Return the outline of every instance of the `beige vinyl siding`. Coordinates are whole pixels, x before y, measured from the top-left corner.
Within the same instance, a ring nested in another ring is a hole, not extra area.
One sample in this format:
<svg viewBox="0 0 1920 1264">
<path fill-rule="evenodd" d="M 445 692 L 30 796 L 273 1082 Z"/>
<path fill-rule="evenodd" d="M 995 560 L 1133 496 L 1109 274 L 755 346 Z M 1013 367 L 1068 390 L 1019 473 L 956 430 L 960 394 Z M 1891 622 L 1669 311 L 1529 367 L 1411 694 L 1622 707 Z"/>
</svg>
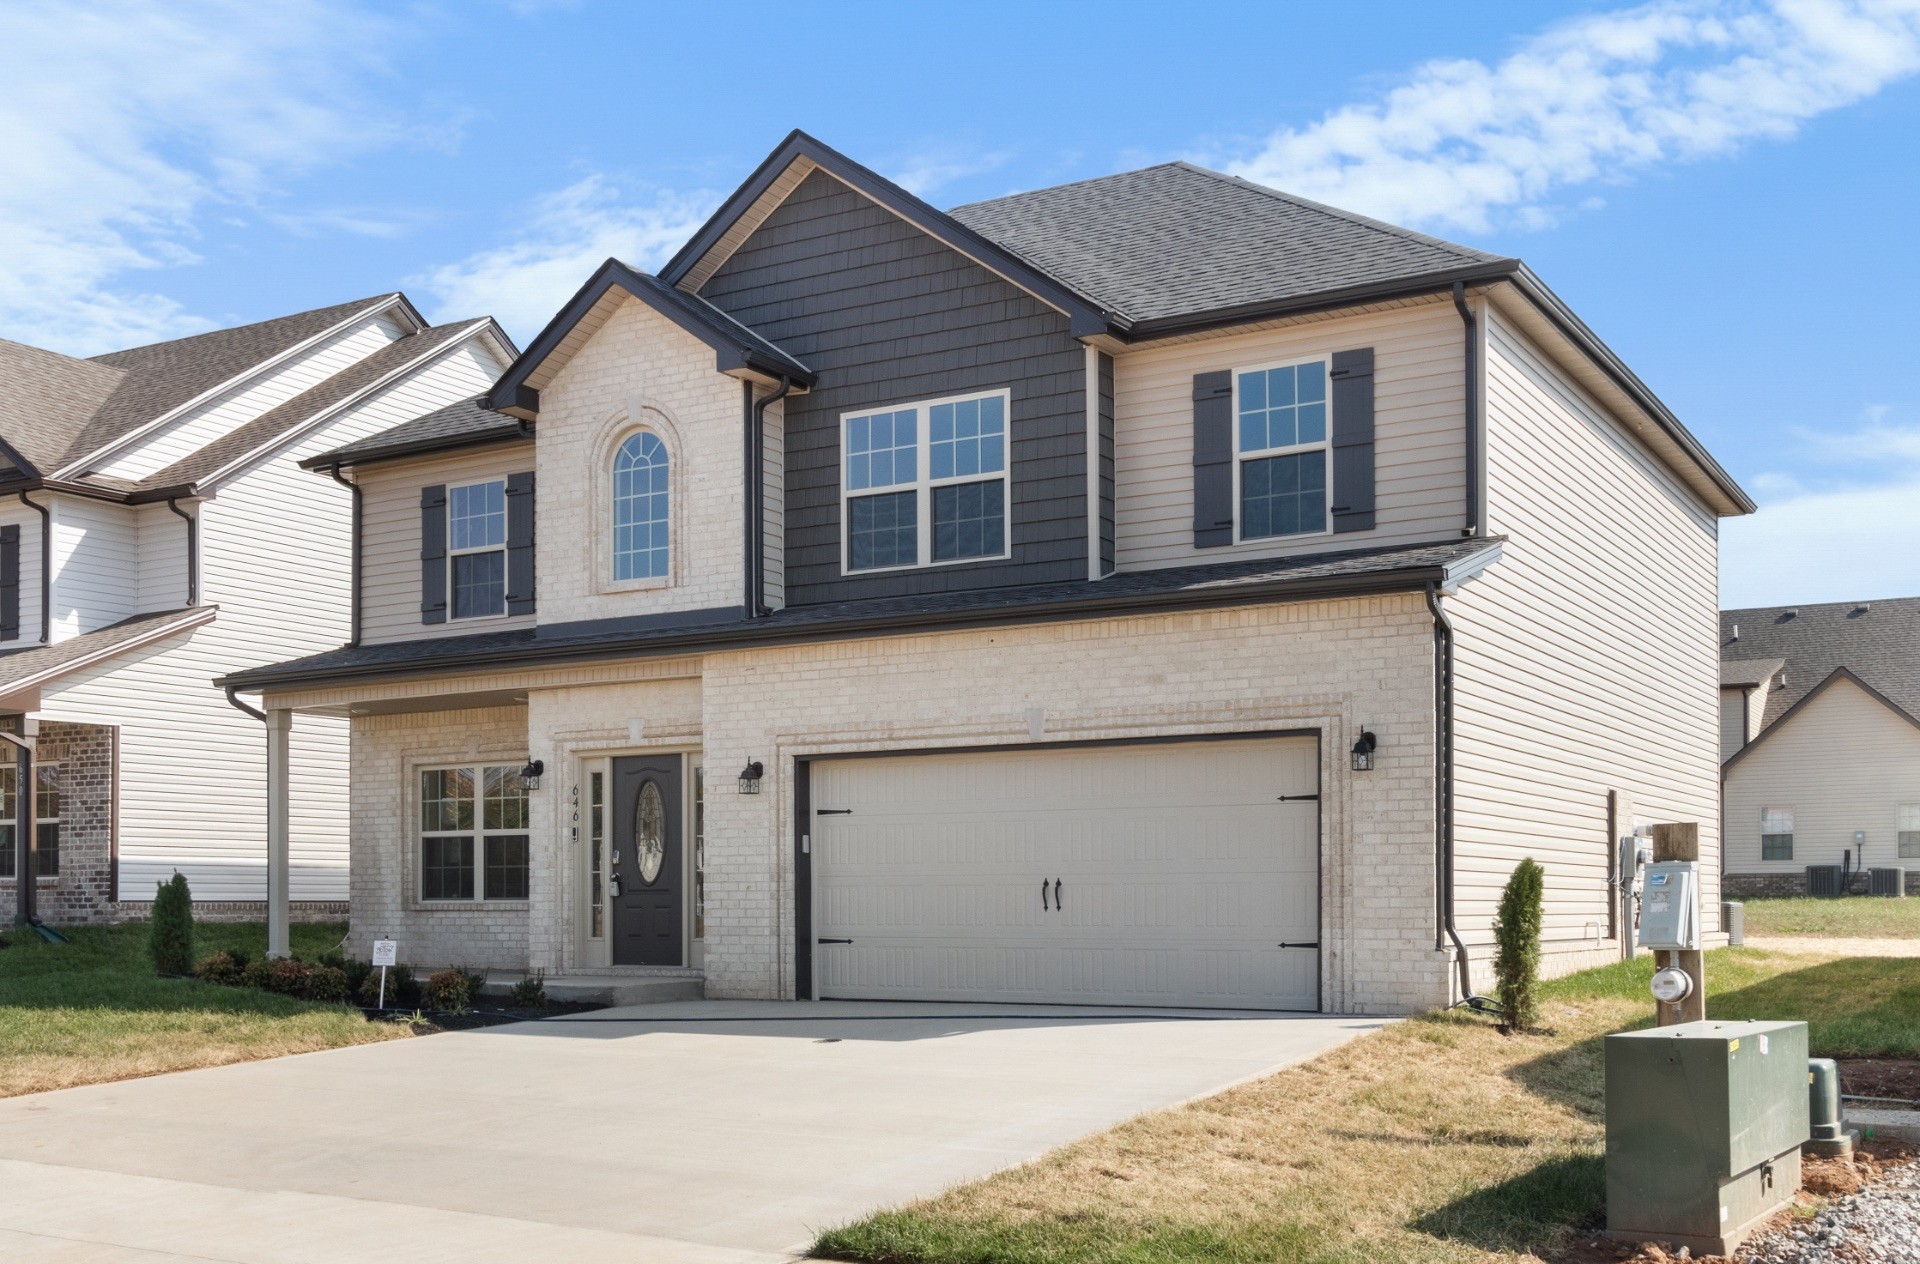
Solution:
<svg viewBox="0 0 1920 1264">
<path fill-rule="evenodd" d="M 403 336 L 403 329 L 391 314 L 367 319 L 331 337 L 275 369 L 248 380 L 110 456 L 93 472 L 136 481 L 162 470 Z"/>
<path fill-rule="evenodd" d="M 1116 568 L 1137 570 L 1226 560 L 1457 538 L 1464 521 L 1463 334 L 1461 322 L 1449 303 L 1436 303 L 1136 351 L 1114 357 Z M 1363 347 L 1375 349 L 1376 528 L 1368 532 L 1256 541 L 1209 549 L 1193 548 L 1192 377 L 1202 372 L 1250 367 Z"/>
<path fill-rule="evenodd" d="M 1699 822 L 1707 927 L 1718 927 L 1717 519 L 1562 370 L 1494 312 L 1486 322 L 1488 517 L 1493 532 L 1507 537 L 1502 560 L 1445 602 L 1457 631 L 1457 893 L 1460 930 L 1471 945 L 1487 946 L 1499 893 L 1516 862 L 1530 854 L 1546 868 L 1545 934 L 1549 952 L 1573 953 L 1608 926 L 1608 791 L 1622 791 L 1640 820 Z"/>
<path fill-rule="evenodd" d="M 1766 709 L 1771 696 L 1776 688 L 1775 682 L 1781 678 L 1777 673 L 1775 678 L 1756 688 L 1746 691 L 1745 702 L 1747 713 L 1746 732 L 1749 740 L 1758 736 L 1764 727 Z"/>
<path fill-rule="evenodd" d="M 1865 852 L 1856 851 L 1855 864 L 1920 870 L 1920 859 L 1901 860 L 1897 853 L 1898 814 L 1901 804 L 1920 804 L 1920 729 L 1844 678 L 1814 698 L 1728 769 L 1725 784 L 1726 872 L 1798 874 L 1809 864 L 1841 864 L 1843 851 L 1855 848 L 1854 831 L 1866 831 Z M 1793 859 L 1771 862 L 1761 859 L 1761 811 L 1770 805 L 1794 809 Z"/>
<path fill-rule="evenodd" d="M 1745 744 L 1747 732 L 1748 695 L 1751 691 L 1739 689 L 1722 689 L 1720 695 L 1720 755 L 1722 762 L 1729 758 Z"/>
<path fill-rule="evenodd" d="M 134 613 L 137 546 L 134 511 L 127 506 L 72 496 L 47 497 L 53 512 L 52 638 L 55 642 L 111 625 Z"/>
<path fill-rule="evenodd" d="M 421 523 L 420 496 L 422 488 L 436 484 L 454 485 L 497 479 L 533 468 L 535 456 L 532 442 L 490 446 L 474 450 L 371 465 L 358 470 L 355 477 L 363 489 L 363 641 L 367 643 L 465 635 L 534 626 L 535 615 L 445 621 L 436 625 L 421 622 Z M 553 493 L 535 489 L 542 503 Z"/>
<path fill-rule="evenodd" d="M 46 692 L 44 717 L 113 724 L 120 729 L 120 889 L 127 899 L 150 899 L 155 884 L 179 869 L 201 900 L 264 899 L 264 734 L 260 722 L 230 706 L 212 681 L 227 672 L 336 649 L 349 636 L 350 513 L 348 492 L 323 475 L 299 469 L 299 460 L 398 424 L 480 390 L 493 375 L 494 358 L 466 344 L 222 484 L 216 498 L 196 504 L 201 526 L 201 602 L 220 607 L 214 622 L 60 681 Z M 291 793 L 291 895 L 296 901 L 347 899 L 348 749 L 345 720 L 301 715 L 294 720 Z M 184 603 L 184 524 L 161 504 L 140 513 L 140 599 L 164 610 Z"/>
<path fill-rule="evenodd" d="M 42 519 L 36 511 L 20 503 L 17 498 L 0 503 L 0 525 L 15 525 L 19 527 L 20 550 L 19 554 L 20 576 L 19 590 L 20 610 L 19 640 L 0 642 L 0 649 L 15 649 L 39 643 L 41 625 L 40 592 L 42 533 Z M 51 502 L 46 493 L 35 493 L 34 499 L 43 504 Z"/>
</svg>

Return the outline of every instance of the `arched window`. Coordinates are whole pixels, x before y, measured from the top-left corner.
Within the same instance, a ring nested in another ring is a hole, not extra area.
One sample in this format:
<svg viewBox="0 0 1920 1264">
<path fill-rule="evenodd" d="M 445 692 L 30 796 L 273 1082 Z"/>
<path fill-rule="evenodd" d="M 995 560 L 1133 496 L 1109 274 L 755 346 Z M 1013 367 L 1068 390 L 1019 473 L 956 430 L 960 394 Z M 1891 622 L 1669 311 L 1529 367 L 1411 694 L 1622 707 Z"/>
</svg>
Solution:
<svg viewBox="0 0 1920 1264">
<path fill-rule="evenodd" d="M 623 580 L 666 577 L 669 572 L 669 459 L 665 445 L 655 434 L 640 431 L 627 438 L 617 450 L 613 470 L 614 579 Z"/>
</svg>

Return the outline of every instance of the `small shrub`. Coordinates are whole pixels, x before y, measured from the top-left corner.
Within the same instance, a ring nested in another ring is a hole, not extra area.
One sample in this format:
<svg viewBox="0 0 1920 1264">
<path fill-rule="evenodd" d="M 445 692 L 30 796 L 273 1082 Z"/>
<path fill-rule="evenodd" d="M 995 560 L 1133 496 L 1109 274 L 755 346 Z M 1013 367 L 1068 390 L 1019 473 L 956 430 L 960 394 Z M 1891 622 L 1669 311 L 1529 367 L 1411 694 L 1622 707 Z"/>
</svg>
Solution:
<svg viewBox="0 0 1920 1264">
<path fill-rule="evenodd" d="M 279 994 L 297 997 L 305 997 L 309 991 L 314 968 L 291 957 L 266 962 L 266 990 Z"/>
<path fill-rule="evenodd" d="M 186 877 L 176 872 L 172 878 L 158 886 L 153 907 L 150 934 L 150 947 L 156 970 L 161 975 L 187 975 L 193 970 L 193 925 L 190 893 Z"/>
<path fill-rule="evenodd" d="M 352 958 L 346 958 L 340 967 L 347 978 L 350 995 L 357 996 L 367 978 L 375 972 L 370 963 Z"/>
<path fill-rule="evenodd" d="M 404 1008 L 418 1005 L 420 998 L 420 989 L 409 966 L 401 965 L 388 968 L 386 975 L 385 1001 L 388 1008 Z M 371 1008 L 379 1003 L 381 980 L 381 970 L 369 966 L 367 975 L 356 991 L 356 999 L 364 1006 Z"/>
<path fill-rule="evenodd" d="M 262 990 L 270 990 L 271 972 L 272 962 L 264 958 L 247 962 L 241 971 L 240 980 L 241 985 Z"/>
<path fill-rule="evenodd" d="M 245 963 L 230 952 L 220 951 L 203 958 L 195 967 L 193 973 L 204 981 L 225 986 L 240 986 Z"/>
<path fill-rule="evenodd" d="M 341 1003 L 346 1002 L 351 994 L 347 975 L 344 970 L 325 964 L 311 968 L 306 995 L 309 999 L 322 1002 Z"/>
<path fill-rule="evenodd" d="M 548 1004 L 548 998 L 545 992 L 543 975 L 538 969 L 530 972 L 511 989 L 508 1000 L 510 1007 L 517 1009 L 542 1009 Z"/>
<path fill-rule="evenodd" d="M 429 977 L 422 992 L 422 1001 L 428 1009 L 457 1014 L 468 1012 L 472 997 L 470 976 L 461 970 L 449 968 L 435 973 Z"/>
<path fill-rule="evenodd" d="M 1538 992 L 1543 894 L 1543 870 L 1531 857 L 1526 857 L 1516 867 L 1503 892 L 1495 923 L 1495 935 L 1498 948 L 1494 966 L 1507 1031 L 1524 1032 L 1536 1026 L 1538 1018 Z"/>
<path fill-rule="evenodd" d="M 464 978 L 467 984 L 467 994 L 470 1002 L 478 1000 L 481 996 L 487 980 L 487 971 L 474 971 L 465 967 L 455 966 L 453 970 Z"/>
</svg>

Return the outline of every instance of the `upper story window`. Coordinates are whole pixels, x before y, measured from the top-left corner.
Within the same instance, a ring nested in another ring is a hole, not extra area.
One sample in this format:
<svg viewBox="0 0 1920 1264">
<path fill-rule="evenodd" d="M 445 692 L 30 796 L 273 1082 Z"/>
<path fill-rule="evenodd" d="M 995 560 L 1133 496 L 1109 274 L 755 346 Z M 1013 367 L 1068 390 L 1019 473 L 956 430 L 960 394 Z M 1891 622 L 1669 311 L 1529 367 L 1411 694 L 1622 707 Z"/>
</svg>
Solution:
<svg viewBox="0 0 1920 1264">
<path fill-rule="evenodd" d="M 458 619 L 504 615 L 506 611 L 507 560 L 506 481 L 496 480 L 447 488 L 449 590 L 451 595 L 451 618 Z"/>
<path fill-rule="evenodd" d="M 847 414 L 842 417 L 844 570 L 854 572 L 1008 557 L 1008 394 L 1007 390 L 895 406 L 879 411 Z"/>
<path fill-rule="evenodd" d="M 1238 533 L 1240 540 L 1322 533 L 1328 531 L 1329 445 L 1327 360 L 1317 359 L 1301 363 L 1238 371 L 1235 376 L 1236 455 L 1235 466 Z"/>
<path fill-rule="evenodd" d="M 616 581 L 667 577 L 669 573 L 670 544 L 669 507 L 669 458 L 665 444 L 656 435 L 642 430 L 626 438 L 615 454 L 613 474 L 613 573 Z"/>
<path fill-rule="evenodd" d="M 1898 810 L 1897 833 L 1897 854 L 1900 859 L 1920 859 L 1920 804 L 1901 804 Z"/>
</svg>

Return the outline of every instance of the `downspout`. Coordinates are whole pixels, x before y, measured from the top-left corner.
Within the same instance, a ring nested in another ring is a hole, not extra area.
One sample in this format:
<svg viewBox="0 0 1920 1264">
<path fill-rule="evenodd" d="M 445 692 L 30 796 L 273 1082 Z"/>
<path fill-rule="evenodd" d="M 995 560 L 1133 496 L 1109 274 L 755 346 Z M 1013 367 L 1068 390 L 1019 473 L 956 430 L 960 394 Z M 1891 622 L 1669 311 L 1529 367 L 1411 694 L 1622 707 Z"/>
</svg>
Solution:
<svg viewBox="0 0 1920 1264">
<path fill-rule="evenodd" d="M 766 396 L 752 402 L 747 420 L 746 451 L 747 479 L 746 498 L 747 502 L 746 559 L 747 578 L 746 609 L 750 618 L 764 618 L 769 612 L 765 599 L 764 582 L 764 420 L 767 407 L 790 394 L 793 380 L 782 374 L 779 386 Z M 751 400 L 752 386 L 749 382 L 745 388 Z"/>
<path fill-rule="evenodd" d="M 198 606 L 199 564 L 197 544 L 197 516 L 186 512 L 179 507 L 177 497 L 168 497 L 166 503 L 170 511 L 187 523 L 186 560 L 186 606 L 192 607 Z"/>
<path fill-rule="evenodd" d="M 41 540 L 40 590 L 41 633 L 40 644 L 51 645 L 51 564 L 52 556 L 50 523 L 51 519 L 50 508 L 29 500 L 26 490 L 18 493 L 20 502 L 37 511 L 42 519 Z"/>
<path fill-rule="evenodd" d="M 1455 922 L 1454 867 L 1455 796 L 1454 791 L 1454 638 L 1452 626 L 1441 607 L 1438 585 L 1430 581 L 1426 586 L 1426 601 L 1434 622 L 1436 745 L 1436 869 L 1438 920 L 1436 950 L 1444 949 L 1450 941 L 1456 957 L 1461 1003 L 1472 1005 L 1478 999 L 1472 991 L 1470 961 Z"/>
<path fill-rule="evenodd" d="M 231 705 L 260 721 L 265 722 L 267 717 L 263 711 L 239 700 L 235 686 L 225 686 L 225 695 Z"/>
<path fill-rule="evenodd" d="M 342 477 L 340 465 L 336 463 L 326 469 L 329 476 L 349 491 L 352 505 L 351 527 L 350 598 L 350 637 L 347 647 L 358 647 L 361 641 L 362 623 L 362 578 L 363 566 L 362 521 L 363 490 L 355 481 Z"/>
<path fill-rule="evenodd" d="M 1464 326 L 1463 381 L 1465 423 L 1464 427 L 1465 477 L 1465 524 L 1461 533 L 1464 538 L 1483 538 L 1486 534 L 1484 515 L 1485 489 L 1483 475 L 1479 338 L 1479 322 L 1466 300 L 1464 283 L 1456 281 L 1452 288 L 1453 302 Z"/>
</svg>

